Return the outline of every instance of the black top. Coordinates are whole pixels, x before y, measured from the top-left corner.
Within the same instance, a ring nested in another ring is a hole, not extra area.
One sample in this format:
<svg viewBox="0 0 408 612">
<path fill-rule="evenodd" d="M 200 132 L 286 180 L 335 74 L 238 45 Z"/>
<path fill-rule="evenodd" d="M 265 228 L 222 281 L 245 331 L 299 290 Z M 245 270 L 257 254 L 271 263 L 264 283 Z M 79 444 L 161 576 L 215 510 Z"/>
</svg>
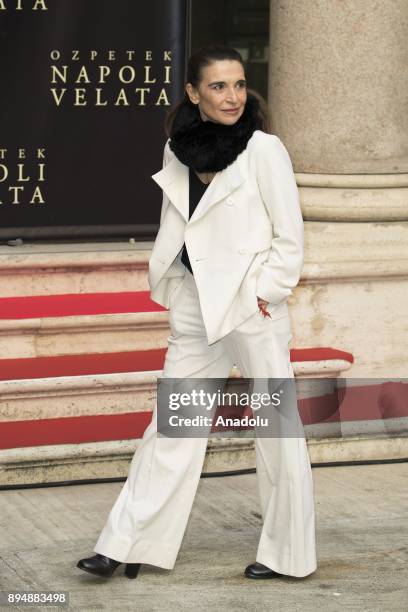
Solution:
<svg viewBox="0 0 408 612">
<path fill-rule="evenodd" d="M 200 200 L 209 184 L 210 183 L 206 184 L 202 182 L 191 166 L 189 169 L 189 219 L 192 216 Z M 188 269 L 193 275 L 193 273 L 188 255 L 186 245 L 184 244 L 182 249 L 182 253 L 181 260 Z"/>
</svg>

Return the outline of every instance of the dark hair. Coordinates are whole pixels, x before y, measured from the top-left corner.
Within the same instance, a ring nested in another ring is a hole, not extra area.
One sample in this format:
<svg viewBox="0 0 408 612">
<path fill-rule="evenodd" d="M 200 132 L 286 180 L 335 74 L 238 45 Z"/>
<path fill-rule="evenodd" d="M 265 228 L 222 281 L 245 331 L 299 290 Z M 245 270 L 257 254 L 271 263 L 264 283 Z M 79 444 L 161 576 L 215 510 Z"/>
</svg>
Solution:
<svg viewBox="0 0 408 612">
<path fill-rule="evenodd" d="M 202 69 L 207 66 L 218 60 L 234 60 L 240 62 L 245 69 L 243 58 L 240 53 L 234 48 L 223 45 L 208 45 L 201 48 L 191 55 L 188 61 L 186 77 L 186 83 L 191 83 L 193 87 L 197 88 L 202 78 Z M 257 91 L 247 88 L 247 93 L 251 94 L 257 98 L 260 104 L 259 114 L 262 125 L 262 130 L 269 134 L 271 127 L 268 109 L 266 101 Z M 168 111 L 165 120 L 165 128 L 166 136 L 169 138 L 173 121 L 181 105 L 190 100 L 185 89 L 183 99 L 177 103 L 175 107 Z"/>
</svg>

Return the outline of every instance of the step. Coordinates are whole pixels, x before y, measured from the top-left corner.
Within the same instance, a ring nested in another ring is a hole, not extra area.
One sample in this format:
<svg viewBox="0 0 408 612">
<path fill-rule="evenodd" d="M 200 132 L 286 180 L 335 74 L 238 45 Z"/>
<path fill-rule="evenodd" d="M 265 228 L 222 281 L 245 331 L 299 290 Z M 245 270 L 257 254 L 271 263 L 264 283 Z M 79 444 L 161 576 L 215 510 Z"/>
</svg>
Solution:
<svg viewBox="0 0 408 612">
<path fill-rule="evenodd" d="M 0 380 L 9 380 L 43 378 L 62 376 L 74 376 L 90 374 L 106 374 L 120 372 L 138 372 L 162 369 L 167 348 L 154 348 L 156 349 L 105 353 L 87 353 L 40 357 L 0 359 Z M 353 361 L 353 356 L 349 353 L 329 347 L 290 349 L 290 356 L 293 369 L 296 377 L 337 377 L 349 369 Z"/>
<path fill-rule="evenodd" d="M 0 320 L 0 356 L 9 359 L 57 356 L 89 353 L 90 348 L 96 353 L 120 352 L 155 349 L 166 347 L 169 334 L 168 311 L 163 310 L 156 312 L 135 312 L 131 313 L 56 317 L 7 320 Z"/>
<path fill-rule="evenodd" d="M 141 437 L 146 426 L 145 416 L 152 411 L 156 401 L 156 382 L 162 371 L 166 349 L 117 353 L 72 355 L 52 357 L 0 360 L 0 429 L 1 433 L 0 448 L 57 443 L 78 443 L 89 441 Z M 305 362 L 309 364 L 309 372 L 315 373 L 317 377 L 330 374 L 334 379 L 351 366 L 352 357 L 341 351 L 320 348 L 295 350 L 291 353 L 294 373 L 304 373 Z M 241 378 L 239 371 L 235 366 L 230 373 L 230 379 Z M 318 356 L 322 357 L 320 370 Z M 332 370 L 327 366 L 332 361 Z"/>
<path fill-rule="evenodd" d="M 0 439 L 2 444 L 0 472 L 0 486 L 65 480 L 90 478 L 88 468 L 96 479 L 126 472 L 129 454 L 124 457 L 119 453 L 101 457 L 99 450 L 93 458 L 91 449 L 99 449 L 98 444 L 120 449 L 130 441 L 140 439 L 150 420 L 156 396 L 156 382 L 161 373 L 166 349 L 105 354 L 73 355 L 43 358 L 0 360 L 0 371 L 4 377 L 0 384 Z M 206 453 L 211 457 L 208 469 L 219 471 L 237 469 L 238 464 L 244 469 L 254 464 L 253 446 L 236 438 L 212 440 L 210 444 L 221 444 L 223 450 Z M 322 360 L 326 372 L 330 356 L 337 369 L 340 362 L 345 372 L 353 358 L 343 359 L 347 354 L 329 349 L 302 349 L 294 352 L 295 356 L 309 359 L 309 364 L 315 364 L 318 355 L 328 358 Z M 240 372 L 234 367 L 230 379 L 240 379 Z M 55 449 L 44 460 L 47 449 Z M 293 366 L 296 374 L 298 362 L 294 361 Z M 28 371 L 33 376 L 27 380 Z M 341 373 L 339 368 L 332 374 Z M 87 452 L 87 460 L 82 459 Z"/>
<path fill-rule="evenodd" d="M 169 334 L 168 311 L 150 299 L 150 291 L 139 292 L 110 292 L 87 294 L 72 294 L 45 296 L 31 296 L 0 298 L 0 357 L 20 358 L 88 353 L 90 346 L 95 353 L 152 349 L 166 346 Z"/>
<path fill-rule="evenodd" d="M 116 292 L 131 291 L 148 291 L 147 268 L 153 242 L 123 242 L 78 243 L 72 242 L 64 244 L 25 244 L 21 246 L 0 245 L 0 295 L 6 297 L 90 293 L 108 291 Z"/>
<path fill-rule="evenodd" d="M 0 406 L 0 449 L 33 445 L 78 443 L 142 437 L 157 400 L 157 381 L 163 370 L 156 371 L 84 375 L 1 381 L 0 386 L 1 399 Z M 307 399 L 299 401 L 299 411 L 304 424 L 316 423 L 320 426 L 322 420 L 336 423 L 337 403 L 331 378 L 328 384 L 325 379 L 320 387 L 303 380 L 301 394 Z M 241 374 L 235 366 L 230 372 L 229 390 L 233 390 L 234 382 L 241 380 Z M 236 408 L 237 417 L 243 408 Z M 310 401 L 315 395 L 315 402 Z"/>
<path fill-rule="evenodd" d="M 0 405 L 0 445 L 2 449 L 29 446 L 79 443 L 140 438 L 151 418 L 151 414 L 156 404 L 156 384 L 163 371 L 150 371 L 26 380 L 4 381 L 0 383 L 1 400 Z M 383 383 L 362 379 L 348 380 L 346 389 L 341 389 L 342 379 L 296 379 L 299 411 L 308 438 L 314 438 L 341 435 L 377 434 L 408 430 L 408 383 Z M 241 374 L 235 366 L 230 373 L 229 390 L 242 391 Z M 242 408 L 228 409 L 229 415 L 238 417 L 242 412 Z"/>
<path fill-rule="evenodd" d="M 150 291 L 138 292 L 108 292 L 88 294 L 73 294 L 0 298 L 0 356 L 11 358 L 27 358 L 88 353 L 91 345 L 94 353 L 117 352 L 165 348 L 170 331 L 168 324 L 168 311 L 150 299 Z M 351 354 L 346 352 L 335 352 L 327 347 L 315 348 L 312 357 L 309 349 L 293 349 L 291 353 L 292 359 L 300 363 L 298 375 L 315 376 L 318 369 L 323 377 L 337 367 L 342 368 L 341 360 L 351 361 Z M 336 357 L 340 359 L 339 364 L 335 364 Z M 297 356 L 297 350 L 303 351 Z"/>
<path fill-rule="evenodd" d="M 80 444 L 55 445 L 36 447 L 28 447 L 5 450 L 0 453 L 0 488 L 11 488 L 29 484 L 64 483 L 75 481 L 89 481 L 110 478 L 126 478 L 131 460 L 141 440 L 119 440 Z M 307 439 L 308 452 L 312 465 L 328 465 L 340 462 L 379 461 L 396 461 L 408 458 L 408 435 L 400 434 L 394 437 L 378 435 L 374 436 L 351 436 L 342 439 L 336 438 Z M 232 473 L 255 468 L 254 439 L 242 438 L 227 439 L 219 438 L 208 441 L 207 450 L 202 472 L 205 476 L 228 472 Z"/>
<path fill-rule="evenodd" d="M 46 410 L 35 420 L 29 419 L 29 412 L 24 413 L 27 421 L 2 423 L 2 440 L 8 440 L 10 448 L 3 449 L 0 454 L 0 487 L 15 486 L 24 484 L 121 477 L 126 476 L 131 458 L 151 417 L 147 409 L 153 406 L 155 399 L 155 381 L 160 372 L 112 375 L 108 380 L 99 377 L 101 406 L 105 396 L 109 397 L 109 385 L 114 386 L 117 393 L 122 389 L 124 403 L 130 397 L 144 398 L 131 413 L 126 402 L 120 406 L 125 412 L 118 412 L 118 405 L 113 406 L 115 413 L 88 415 L 85 408 L 90 395 L 95 392 L 95 380 L 85 380 L 93 377 L 76 377 L 76 385 L 56 387 L 53 379 L 31 381 L 30 387 L 25 386 L 26 399 L 33 398 L 41 403 L 41 392 L 54 394 L 54 406 L 59 405 L 65 394 L 67 403 L 82 389 L 84 400 L 81 416 L 56 418 L 54 413 L 49 419 Z M 399 460 L 408 458 L 408 434 L 407 385 L 403 385 L 397 394 L 393 413 L 388 400 L 388 414 L 376 415 L 372 412 L 372 404 L 378 405 L 378 401 L 362 401 L 361 388 L 357 388 L 346 403 L 342 403 L 340 416 L 330 409 L 330 403 L 326 404 L 326 412 L 329 416 L 325 423 L 313 423 L 313 419 L 323 418 L 321 398 L 301 397 L 299 401 L 299 411 L 305 424 L 305 432 L 311 461 L 315 464 L 356 461 Z M 214 473 L 255 468 L 255 460 L 253 432 L 245 432 L 243 436 L 223 436 L 210 434 L 203 473 Z M 12 400 L 17 381 L 7 381 L 5 400 Z M 379 399 L 374 385 L 364 390 L 368 400 Z M 13 434 L 20 445 L 12 448 Z M 239 380 L 239 372 L 235 370 L 230 374 Z"/>
</svg>

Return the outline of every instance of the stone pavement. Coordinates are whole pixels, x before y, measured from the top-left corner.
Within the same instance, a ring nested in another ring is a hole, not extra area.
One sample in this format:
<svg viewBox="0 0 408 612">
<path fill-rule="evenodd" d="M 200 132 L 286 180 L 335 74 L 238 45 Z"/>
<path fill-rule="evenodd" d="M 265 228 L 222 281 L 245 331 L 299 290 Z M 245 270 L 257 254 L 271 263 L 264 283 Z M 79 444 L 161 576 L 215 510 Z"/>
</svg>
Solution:
<svg viewBox="0 0 408 612">
<path fill-rule="evenodd" d="M 230 611 L 245 610 L 260 612 L 267 611 L 366 610 L 371 612 L 408 611 L 408 463 L 387 464 L 313 468 L 316 514 L 318 570 L 304 579 L 288 578 L 259 581 L 246 579 L 243 575 L 244 566 L 254 561 L 261 524 L 255 474 L 201 479 L 184 539 L 175 568 L 170 571 L 143 564 L 137 580 L 127 580 L 121 565 L 110 580 L 103 580 L 84 573 L 75 567 L 78 559 L 93 554 L 93 546 L 122 484 L 116 483 L 0 491 L 0 590 L 38 590 L 69 591 L 70 610 L 87 611 L 95 610 L 157 612 L 161 611 L 202 610 Z M 0 609 L 40 610 L 45 608 L 20 606 Z"/>
</svg>

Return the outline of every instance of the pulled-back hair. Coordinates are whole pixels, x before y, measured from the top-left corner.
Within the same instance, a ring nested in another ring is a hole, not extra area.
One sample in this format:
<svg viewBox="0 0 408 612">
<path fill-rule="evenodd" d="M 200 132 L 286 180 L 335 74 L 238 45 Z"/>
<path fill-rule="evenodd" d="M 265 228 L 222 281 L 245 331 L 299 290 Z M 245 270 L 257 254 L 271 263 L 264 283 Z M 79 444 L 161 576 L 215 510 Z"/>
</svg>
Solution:
<svg viewBox="0 0 408 612">
<path fill-rule="evenodd" d="M 198 88 L 202 78 L 202 69 L 216 61 L 221 60 L 234 60 L 240 62 L 244 69 L 243 59 L 240 53 L 235 49 L 231 47 L 223 45 L 208 45 L 201 48 L 191 55 L 188 61 L 186 77 L 186 83 L 191 83 L 194 88 Z M 269 133 L 271 128 L 269 115 L 266 101 L 257 91 L 247 88 L 247 93 L 255 96 L 258 100 L 260 104 L 259 114 L 262 124 L 262 130 Z M 173 121 L 181 105 L 190 100 L 185 89 L 183 99 L 177 103 L 175 107 L 168 111 L 165 120 L 165 128 L 166 136 L 169 138 Z"/>
</svg>

